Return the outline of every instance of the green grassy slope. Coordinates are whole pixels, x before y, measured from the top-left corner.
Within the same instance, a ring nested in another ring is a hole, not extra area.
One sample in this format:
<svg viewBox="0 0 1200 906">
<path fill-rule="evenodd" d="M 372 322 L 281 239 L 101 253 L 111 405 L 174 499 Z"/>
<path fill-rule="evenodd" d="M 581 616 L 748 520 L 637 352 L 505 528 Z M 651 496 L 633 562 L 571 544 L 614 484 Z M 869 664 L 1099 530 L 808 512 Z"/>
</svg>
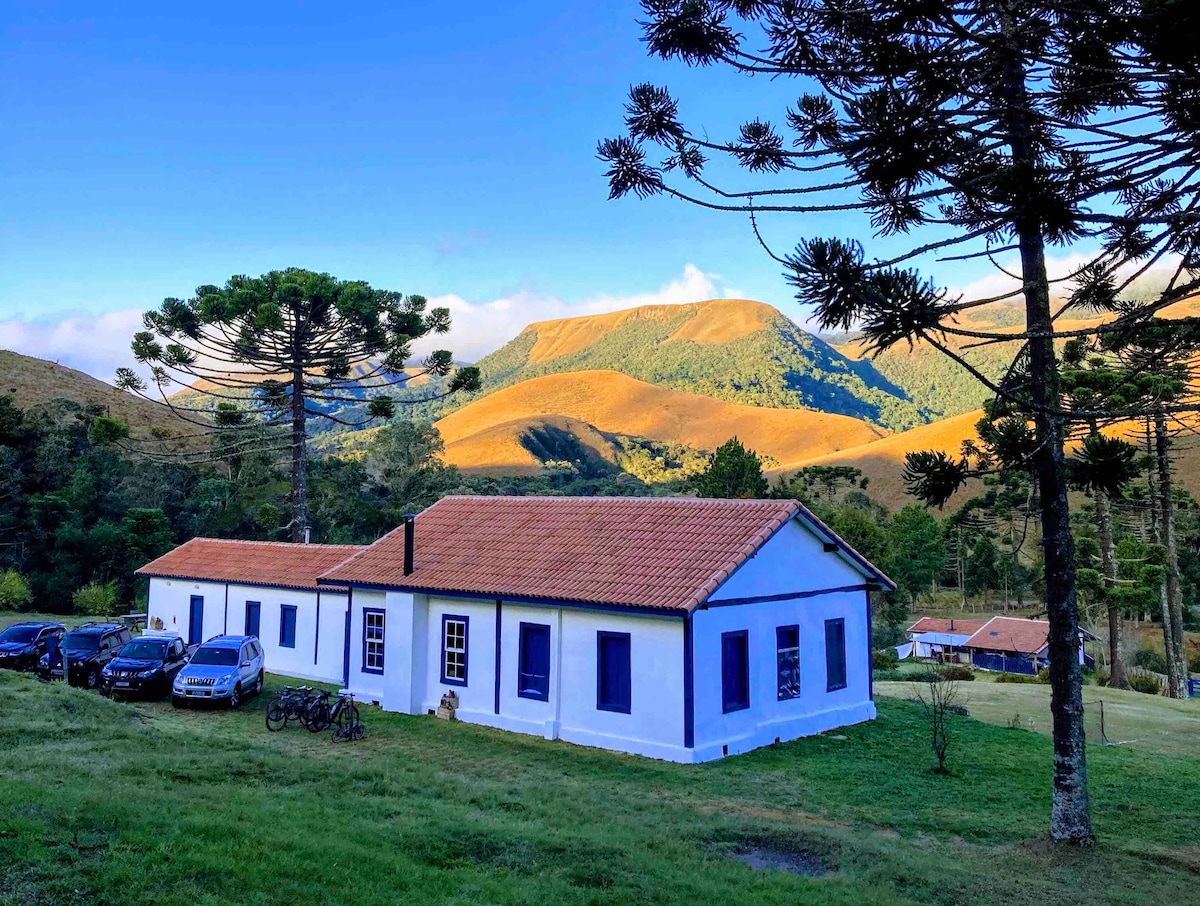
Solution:
<svg viewBox="0 0 1200 906">
<path fill-rule="evenodd" d="M 342 745 L 296 728 L 272 735 L 263 728 L 261 698 L 238 712 L 173 712 L 166 704 L 115 704 L 93 694 L 2 672 L 0 683 L 0 904 L 158 904 L 162 906 L 233 904 L 525 903 L 992 904 L 1179 904 L 1195 900 L 1200 782 L 1194 759 L 1090 747 L 1094 814 L 1101 843 L 1090 850 L 1057 849 L 1038 839 L 1049 814 L 1050 741 L 1037 734 L 954 718 L 950 778 L 935 776 L 917 705 L 884 700 L 873 723 L 701 766 L 667 764 L 457 723 L 366 710 L 367 739 Z M 748 850 L 824 868 L 821 878 L 749 867 L 733 857 Z"/>
<path fill-rule="evenodd" d="M 927 421 L 919 408 L 868 362 L 854 362 L 773 310 L 764 328 L 720 342 L 696 342 L 690 339 L 672 339 L 672 335 L 684 330 L 690 320 L 701 316 L 701 305 L 673 306 L 679 310 L 664 317 L 630 318 L 600 333 L 583 347 L 547 358 L 530 357 L 542 332 L 557 330 L 585 318 L 531 325 L 515 339 L 478 362 L 487 393 L 528 379 L 554 373 L 610 369 L 647 382 L 743 404 L 769 407 L 806 408 L 858 417 L 897 431 Z"/>
</svg>

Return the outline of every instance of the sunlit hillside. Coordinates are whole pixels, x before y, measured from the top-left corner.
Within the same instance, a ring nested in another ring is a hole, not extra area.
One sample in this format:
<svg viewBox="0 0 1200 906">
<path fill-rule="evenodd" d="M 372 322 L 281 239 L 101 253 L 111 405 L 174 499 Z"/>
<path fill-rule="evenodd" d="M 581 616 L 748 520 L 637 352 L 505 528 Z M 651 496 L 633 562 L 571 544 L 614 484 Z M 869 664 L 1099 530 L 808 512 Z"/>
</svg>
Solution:
<svg viewBox="0 0 1200 906">
<path fill-rule="evenodd" d="M 679 305 L 656 305 L 597 315 L 533 323 L 500 349 L 478 361 L 485 395 L 526 380 L 550 374 L 586 371 L 614 371 L 645 382 L 740 404 L 773 408 L 804 408 L 851 416 L 894 430 L 925 423 L 927 415 L 868 362 L 851 360 L 820 339 L 798 327 L 772 307 L 755 301 L 726 299 Z"/>
<path fill-rule="evenodd" d="M 446 461 L 474 469 L 494 469 L 506 460 L 516 467 L 532 465 L 525 448 L 501 438 L 512 438 L 524 420 L 561 416 L 601 432 L 634 436 L 711 451 L 735 434 L 748 446 L 778 462 L 791 462 L 859 445 L 884 435 L 884 430 L 850 417 L 796 409 L 774 409 L 733 404 L 705 396 L 652 385 L 613 371 L 593 371 L 544 376 L 523 382 L 481 398 L 435 423 L 446 443 Z"/>
<path fill-rule="evenodd" d="M 191 435 L 197 433 L 200 429 L 176 417 L 165 407 L 129 394 L 80 371 L 52 362 L 0 349 L 0 394 L 12 394 L 17 405 L 24 408 L 47 403 L 54 399 L 65 399 L 83 405 L 94 404 L 103 408 L 104 412 L 129 424 L 136 438 L 152 435 L 160 437 Z"/>
</svg>

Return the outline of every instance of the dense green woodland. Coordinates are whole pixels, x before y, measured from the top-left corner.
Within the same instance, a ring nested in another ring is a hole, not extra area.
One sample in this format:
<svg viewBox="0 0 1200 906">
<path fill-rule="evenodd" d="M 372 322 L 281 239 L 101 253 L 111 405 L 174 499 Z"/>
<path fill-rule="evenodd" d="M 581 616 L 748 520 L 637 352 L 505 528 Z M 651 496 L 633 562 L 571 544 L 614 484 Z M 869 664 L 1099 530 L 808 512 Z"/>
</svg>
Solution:
<svg viewBox="0 0 1200 906">
<path fill-rule="evenodd" d="M 914 503 L 893 514 L 871 499 L 868 483 L 855 468 L 814 467 L 771 487 L 763 477 L 761 460 L 734 439 L 712 455 L 625 438 L 615 463 L 601 460 L 548 435 L 531 439 L 550 465 L 540 477 L 492 479 L 469 476 L 441 463 L 442 440 L 429 424 L 395 421 L 372 435 L 354 458 L 327 456 L 312 461 L 312 514 L 315 542 L 368 543 L 394 527 L 405 513 L 418 511 L 448 493 L 499 494 L 786 496 L 799 499 L 900 584 L 900 591 L 877 601 L 882 643 L 891 642 L 914 606 L 965 606 L 1036 611 L 1041 595 L 1035 501 L 1024 478 L 994 479 L 956 511 L 941 514 Z M 0 607 L 56 612 L 110 614 L 133 606 L 145 589 L 132 574 L 137 567 L 195 535 L 285 541 L 290 483 L 286 464 L 267 454 L 223 456 L 216 444 L 208 463 L 191 465 L 134 455 L 107 441 L 101 410 L 65 400 L 22 411 L 7 397 L 0 397 Z M 1136 486 L 1120 504 L 1117 552 L 1125 614 L 1134 620 L 1155 615 L 1162 576 L 1162 550 L 1146 541 L 1148 529 Z M 1200 509 L 1181 491 L 1179 541 L 1184 594 L 1189 615 L 1200 600 Z M 1089 588 L 1098 581 L 1095 531 L 1085 508 L 1076 514 L 1082 609 L 1092 619 Z"/>
</svg>

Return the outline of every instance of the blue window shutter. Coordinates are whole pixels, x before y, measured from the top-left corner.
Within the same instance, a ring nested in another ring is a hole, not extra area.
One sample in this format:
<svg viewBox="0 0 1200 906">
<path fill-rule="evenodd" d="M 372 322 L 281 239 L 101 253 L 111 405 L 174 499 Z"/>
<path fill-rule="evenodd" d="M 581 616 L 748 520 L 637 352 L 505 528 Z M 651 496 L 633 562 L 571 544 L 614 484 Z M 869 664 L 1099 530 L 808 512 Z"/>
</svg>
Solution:
<svg viewBox="0 0 1200 906">
<path fill-rule="evenodd" d="M 827 677 L 827 691 L 834 691 L 846 688 L 847 684 L 845 635 L 845 622 L 844 618 L 825 620 L 825 634 Z"/>
<path fill-rule="evenodd" d="M 245 628 L 245 635 L 260 637 L 261 618 L 261 606 L 260 602 L 246 601 Z"/>
<path fill-rule="evenodd" d="M 548 701 L 550 662 L 550 625 L 521 622 L 519 630 L 518 697 Z"/>
<path fill-rule="evenodd" d="M 748 630 L 721 633 L 722 702 L 723 713 L 747 709 L 750 703 L 749 684 Z"/>
<path fill-rule="evenodd" d="M 630 633 L 597 632 L 597 709 L 627 714 L 631 712 L 631 654 Z"/>
<path fill-rule="evenodd" d="M 280 634 L 280 647 L 295 648 L 296 624 L 296 617 L 297 607 L 290 605 L 281 605 Z"/>
<path fill-rule="evenodd" d="M 190 598 L 188 641 L 189 645 L 204 643 L 203 630 L 204 597 L 193 594 Z"/>
</svg>

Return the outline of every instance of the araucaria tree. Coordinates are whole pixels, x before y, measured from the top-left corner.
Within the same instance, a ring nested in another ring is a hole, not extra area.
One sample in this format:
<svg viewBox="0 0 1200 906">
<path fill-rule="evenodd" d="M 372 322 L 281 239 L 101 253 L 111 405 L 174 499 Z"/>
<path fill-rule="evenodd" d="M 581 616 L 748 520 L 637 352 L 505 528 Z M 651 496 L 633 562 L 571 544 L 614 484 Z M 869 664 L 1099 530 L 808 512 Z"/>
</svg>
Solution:
<svg viewBox="0 0 1200 906">
<path fill-rule="evenodd" d="M 1200 206 L 1200 44 L 1194 41 L 1195 4 L 1160 0 L 643 0 L 645 38 L 651 54 L 695 65 L 720 65 L 762 79 L 776 98 L 780 79 L 795 78 L 797 98 L 774 122 L 756 116 L 725 141 L 686 127 L 668 90 L 644 83 L 629 92 L 625 135 L 599 143 L 613 196 L 665 194 L 712 209 L 747 213 L 757 237 L 826 328 L 859 328 L 874 351 L 921 340 L 951 356 L 994 392 L 1013 420 L 1029 427 L 1004 450 L 1036 478 L 1044 554 L 1054 745 L 1051 838 L 1082 843 L 1093 840 L 1087 786 L 1077 613 L 1064 438 L 1068 418 L 1059 387 L 1053 283 L 1074 283 L 1080 303 L 1108 313 L 1097 333 L 1142 322 L 1200 289 L 1200 235 L 1196 216 Z M 807 231 L 825 214 L 850 215 L 868 215 L 875 235 L 913 236 L 905 251 L 870 260 L 858 239 L 804 237 L 787 255 L 771 252 L 762 215 L 792 214 Z M 916 271 L 916 263 L 934 256 L 1005 262 L 1013 291 L 979 299 L 956 298 Z M 930 455 L 910 461 L 910 477 L 928 502 L 941 504 L 974 472 L 997 464 Z M 954 318 L 966 308 L 1022 298 L 1026 317 L 1024 333 L 964 329 Z M 1022 339 L 1022 350 L 1005 380 L 992 381 L 961 354 L 963 344 L 1009 342 Z M 1162 293 L 1140 305 L 1121 302 L 1129 277 L 1155 263 L 1172 268 Z M 1087 267 L 1053 276 L 1047 271 L 1047 245 L 1090 258 Z M 729 161 L 761 177 L 764 185 L 748 190 L 722 185 Z"/>
<path fill-rule="evenodd" d="M 171 408 L 180 417 L 218 435 L 219 456 L 265 449 L 291 453 L 291 539 L 303 542 L 309 527 L 307 427 L 312 418 L 355 427 L 393 415 L 396 402 L 386 389 L 404 385 L 419 375 L 453 376 L 443 393 L 478 389 L 479 377 L 476 368 L 455 369 L 450 351 L 431 352 L 417 372 L 404 372 L 414 339 L 449 331 L 450 319 L 447 308 L 428 309 L 425 297 L 377 289 L 362 281 L 341 281 L 327 274 L 291 268 L 256 277 L 234 276 L 224 286 L 202 285 L 190 300 L 170 298 L 144 316 L 145 331 L 136 334 L 131 347 L 136 361 L 150 367 L 155 393 L 132 369 L 119 369 L 116 385 Z M 215 401 L 215 408 L 172 400 L 173 391 L 187 386 Z M 284 429 L 263 432 L 263 427 Z"/>
</svg>

